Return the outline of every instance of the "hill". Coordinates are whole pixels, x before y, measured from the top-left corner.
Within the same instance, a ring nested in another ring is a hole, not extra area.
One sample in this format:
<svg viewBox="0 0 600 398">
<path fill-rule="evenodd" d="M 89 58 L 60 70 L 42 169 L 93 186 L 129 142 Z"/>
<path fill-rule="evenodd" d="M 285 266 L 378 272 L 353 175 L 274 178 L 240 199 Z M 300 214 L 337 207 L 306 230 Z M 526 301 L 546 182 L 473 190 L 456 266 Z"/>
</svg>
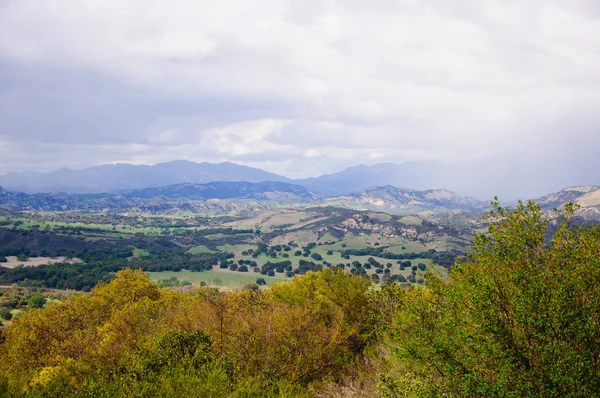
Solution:
<svg viewBox="0 0 600 398">
<path fill-rule="evenodd" d="M 191 183 L 175 184 L 157 188 L 150 188 L 94 194 L 39 193 L 31 194 L 0 190 L 0 206 L 11 210 L 62 211 L 80 210 L 91 211 L 111 210 L 124 211 L 138 211 L 156 213 L 191 212 L 203 213 L 207 212 L 224 213 L 254 210 L 266 211 L 276 209 L 282 205 L 295 205 L 304 206 L 308 204 L 323 206 L 336 206 L 351 209 L 385 211 L 394 214 L 407 214 L 425 211 L 442 212 L 455 209 L 477 211 L 485 208 L 484 204 L 476 199 L 459 196 L 447 190 L 431 190 L 421 191 L 385 186 L 366 189 L 343 196 L 325 198 L 300 186 L 283 182 L 266 181 L 257 183 L 243 182 L 216 182 L 203 184 Z"/>
<path fill-rule="evenodd" d="M 560 207 L 569 202 L 573 202 L 581 206 L 582 209 L 598 207 L 600 208 L 600 187 L 596 186 L 591 186 L 579 186 L 566 188 L 562 190 L 542 197 L 535 200 L 534 201 L 539 204 L 545 209 L 550 209 Z"/>
<path fill-rule="evenodd" d="M 347 168 L 337 173 L 329 174 L 314 178 L 296 180 L 295 183 L 303 186 L 314 192 L 318 192 L 330 196 L 343 195 L 371 187 L 384 185 L 407 186 L 418 189 L 432 188 L 441 186 L 440 172 L 441 164 L 434 161 L 422 161 L 418 162 L 408 162 L 399 164 L 383 163 L 371 166 L 361 165 Z"/>
<path fill-rule="evenodd" d="M 581 207 L 576 211 L 576 215 L 582 217 L 587 220 L 591 220 L 600 221 L 600 186 L 585 185 L 566 188 L 557 192 L 552 193 L 534 200 L 537 203 L 545 210 L 551 210 L 555 208 L 560 208 L 569 202 L 573 202 Z"/>
<path fill-rule="evenodd" d="M 121 191 L 114 193 L 86 194 L 44 193 L 31 194 L 0 190 L 0 206 L 13 210 L 56 211 L 84 210 L 89 211 L 112 210 L 134 210 L 155 213 L 167 213 L 183 211 L 201 213 L 207 211 L 218 213 L 234 211 L 258 206 L 257 202 L 302 203 L 315 201 L 319 197 L 301 186 L 280 182 L 269 182 L 256 183 L 244 182 L 218 182 L 203 184 L 191 184 L 187 183 L 171 185 L 159 188 L 149 188 L 137 190 Z"/>
<path fill-rule="evenodd" d="M 284 201 L 288 200 L 303 201 L 310 201 L 315 200 L 319 197 L 301 186 L 281 182 L 268 181 L 259 183 L 243 182 L 216 182 L 204 184 L 187 183 L 171 185 L 158 188 L 149 188 L 138 190 L 122 191 L 123 195 L 129 198 L 146 198 L 163 197 L 196 200 L 223 199 L 242 199 L 273 200 Z"/>
<path fill-rule="evenodd" d="M 382 211 L 394 214 L 401 214 L 416 213 L 425 211 L 442 212 L 450 210 L 462 210 L 479 211 L 487 208 L 487 204 L 475 198 L 460 196 L 450 191 L 442 189 L 434 189 L 421 191 L 410 189 L 394 187 L 390 185 L 385 185 L 366 189 L 351 193 L 347 195 L 326 199 L 327 204 L 348 208 Z"/>
</svg>

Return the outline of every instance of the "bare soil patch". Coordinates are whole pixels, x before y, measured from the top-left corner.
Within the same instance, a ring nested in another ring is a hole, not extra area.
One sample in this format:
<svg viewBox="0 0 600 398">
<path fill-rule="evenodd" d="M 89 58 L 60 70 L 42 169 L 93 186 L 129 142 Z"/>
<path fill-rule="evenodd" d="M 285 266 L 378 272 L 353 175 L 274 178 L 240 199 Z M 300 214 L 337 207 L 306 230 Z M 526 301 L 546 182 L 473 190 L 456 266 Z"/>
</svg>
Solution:
<svg viewBox="0 0 600 398">
<path fill-rule="evenodd" d="M 16 256 L 7 256 L 8 261 L 4 263 L 0 263 L 0 266 L 7 268 L 14 268 L 20 265 L 29 266 L 33 267 L 42 265 L 63 262 L 73 263 L 82 261 L 80 259 L 74 258 L 68 259 L 64 257 L 34 257 L 30 258 L 26 261 L 19 261 Z"/>
</svg>

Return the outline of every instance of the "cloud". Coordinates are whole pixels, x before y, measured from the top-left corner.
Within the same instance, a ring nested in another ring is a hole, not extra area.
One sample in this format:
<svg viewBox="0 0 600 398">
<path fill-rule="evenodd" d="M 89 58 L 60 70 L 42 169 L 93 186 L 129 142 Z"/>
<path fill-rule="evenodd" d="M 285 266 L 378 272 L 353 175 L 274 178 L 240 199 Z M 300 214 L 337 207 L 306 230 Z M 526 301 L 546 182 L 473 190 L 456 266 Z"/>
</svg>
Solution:
<svg viewBox="0 0 600 398">
<path fill-rule="evenodd" d="M 226 156 L 237 157 L 253 154 L 262 154 L 276 152 L 282 152 L 291 153 L 295 152 L 295 148 L 291 146 L 275 144 L 269 140 L 270 137 L 279 135 L 284 127 L 290 124 L 291 121 L 267 119 L 252 121 L 239 123 L 219 128 L 208 130 L 202 133 L 202 138 L 199 144 L 204 147 L 214 148 L 217 152 Z"/>
<path fill-rule="evenodd" d="M 46 2 L 15 0 L 0 5 L 0 171 L 82 167 L 119 160 L 143 164 L 176 159 L 241 162 L 296 177 L 305 177 L 361 163 L 431 159 L 453 162 L 532 150 L 531 163 L 555 162 L 562 150 L 585 153 L 600 143 L 598 105 L 600 101 L 600 8 L 595 0 L 549 1 L 386 0 L 333 2 L 328 0 L 254 1 L 225 0 L 217 2 L 186 0 L 178 2 L 131 0 L 92 2 L 69 0 Z M 564 162 L 576 176 L 580 166 Z"/>
</svg>

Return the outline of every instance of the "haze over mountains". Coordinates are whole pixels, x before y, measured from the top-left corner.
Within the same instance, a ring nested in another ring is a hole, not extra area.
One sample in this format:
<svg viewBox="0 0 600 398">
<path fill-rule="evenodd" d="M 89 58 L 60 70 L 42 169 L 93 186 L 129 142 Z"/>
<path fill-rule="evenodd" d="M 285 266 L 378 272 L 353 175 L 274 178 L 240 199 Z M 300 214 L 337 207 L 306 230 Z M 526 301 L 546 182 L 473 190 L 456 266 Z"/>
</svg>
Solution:
<svg viewBox="0 0 600 398">
<path fill-rule="evenodd" d="M 80 170 L 73 170 L 62 168 L 48 173 L 36 172 L 10 173 L 0 177 L 0 185 L 8 189 L 30 193 L 49 192 L 56 193 L 60 192 L 73 193 L 98 193 L 156 187 L 188 182 L 193 183 L 202 183 L 222 181 L 242 181 L 251 182 L 274 181 L 290 181 L 287 178 L 258 169 L 227 162 L 217 164 L 204 162 L 200 163 L 185 161 L 174 161 L 152 165 L 143 165 L 119 164 L 98 166 Z"/>
<path fill-rule="evenodd" d="M 359 210 L 367 210 L 397 214 L 414 214 L 422 212 L 429 212 L 438 214 L 455 210 L 481 213 L 489 207 L 489 203 L 467 196 L 462 196 L 444 189 L 416 190 L 396 187 L 389 185 L 368 188 L 342 195 L 330 196 L 313 192 L 302 186 L 285 182 L 231 182 L 221 181 L 208 183 L 183 183 L 154 188 L 145 188 L 134 190 L 122 190 L 111 193 L 83 194 L 51 193 L 39 193 L 31 194 L 6 190 L 0 187 L 0 207 L 16 211 L 126 211 L 160 213 L 192 212 L 197 213 L 209 212 L 223 214 L 233 212 L 255 213 L 285 207 L 329 206 Z M 600 188 L 595 186 L 581 186 L 567 188 L 534 200 L 546 210 L 562 207 L 566 202 L 574 202 L 582 208 L 577 212 L 588 219 L 600 219 Z"/>
<path fill-rule="evenodd" d="M 544 170 L 524 166 L 518 159 L 508 162 L 504 159 L 504 168 L 498 170 L 493 161 L 467 161 L 463 163 L 445 164 L 435 161 L 424 161 L 400 163 L 381 163 L 370 166 L 362 165 L 347 168 L 339 172 L 306 179 L 292 179 L 260 169 L 227 162 L 217 164 L 204 162 L 198 163 L 183 160 L 157 164 L 152 166 L 123 164 L 105 165 L 80 170 L 60 169 L 50 172 L 31 172 L 11 173 L 0 176 L 0 185 L 9 190 L 31 193 L 49 192 L 84 193 L 97 193 L 160 187 L 182 183 L 237 182 L 285 182 L 301 186 L 316 194 L 327 196 L 338 196 L 377 186 L 392 186 L 418 190 L 445 189 L 486 201 L 497 195 L 504 201 L 537 197 L 557 191 L 567 186 L 600 184 L 600 178 L 592 169 L 588 175 L 573 176 L 554 164 L 543 165 Z M 526 179 L 512 177 L 516 175 L 531 177 Z"/>
<path fill-rule="evenodd" d="M 135 190 L 125 190 L 114 193 L 82 194 L 52 193 L 40 193 L 30 194 L 5 190 L 0 187 L 0 207 L 18 211 L 70 211 L 74 210 L 95 211 L 111 210 L 124 211 L 137 211 L 161 213 L 186 212 L 202 212 L 206 210 L 223 213 L 242 210 L 248 211 L 269 209 L 284 206 L 332 206 L 363 210 L 385 211 L 397 214 L 405 214 L 426 211 L 440 212 L 457 209 L 475 211 L 485 208 L 486 204 L 474 198 L 462 197 L 446 190 L 419 191 L 388 186 L 378 187 L 354 192 L 346 196 L 328 197 L 314 193 L 301 186 L 284 182 L 268 182 L 259 183 L 239 182 L 184 183 L 155 188 L 146 188 Z"/>
</svg>

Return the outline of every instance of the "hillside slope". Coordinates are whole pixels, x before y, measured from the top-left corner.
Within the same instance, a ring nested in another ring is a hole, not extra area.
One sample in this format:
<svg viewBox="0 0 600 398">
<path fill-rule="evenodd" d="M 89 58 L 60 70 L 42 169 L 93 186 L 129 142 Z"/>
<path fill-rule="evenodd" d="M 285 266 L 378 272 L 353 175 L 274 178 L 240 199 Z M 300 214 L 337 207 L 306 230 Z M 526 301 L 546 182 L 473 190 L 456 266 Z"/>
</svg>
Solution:
<svg viewBox="0 0 600 398">
<path fill-rule="evenodd" d="M 545 210 L 549 211 L 555 208 L 560 208 L 569 202 L 573 202 L 581 207 L 576 211 L 576 215 L 588 220 L 600 221 L 600 186 L 585 185 L 571 187 L 555 192 L 534 200 L 537 203 Z"/>
<path fill-rule="evenodd" d="M 225 212 L 258 206 L 256 202 L 287 202 L 302 203 L 315 201 L 319 197 L 302 187 L 281 182 L 263 182 L 259 183 L 241 182 L 217 182 L 205 184 L 179 184 L 156 188 L 150 188 L 138 190 L 122 191 L 117 193 L 85 194 L 47 193 L 28 194 L 0 189 L 0 206 L 12 210 L 61 211 L 81 210 L 92 211 L 110 210 L 117 211 L 132 210 L 152 212 L 203 212 L 208 211 Z"/>
<path fill-rule="evenodd" d="M 480 211 L 487 207 L 486 203 L 474 198 L 468 197 L 460 196 L 450 191 L 442 189 L 436 189 L 420 191 L 411 189 L 400 188 L 389 185 L 365 189 L 342 196 L 327 199 L 326 202 L 331 205 L 349 208 L 382 211 L 388 212 L 394 214 L 404 214 L 421 212 L 426 211 L 441 212 L 451 210 L 461 210 Z"/>
</svg>

